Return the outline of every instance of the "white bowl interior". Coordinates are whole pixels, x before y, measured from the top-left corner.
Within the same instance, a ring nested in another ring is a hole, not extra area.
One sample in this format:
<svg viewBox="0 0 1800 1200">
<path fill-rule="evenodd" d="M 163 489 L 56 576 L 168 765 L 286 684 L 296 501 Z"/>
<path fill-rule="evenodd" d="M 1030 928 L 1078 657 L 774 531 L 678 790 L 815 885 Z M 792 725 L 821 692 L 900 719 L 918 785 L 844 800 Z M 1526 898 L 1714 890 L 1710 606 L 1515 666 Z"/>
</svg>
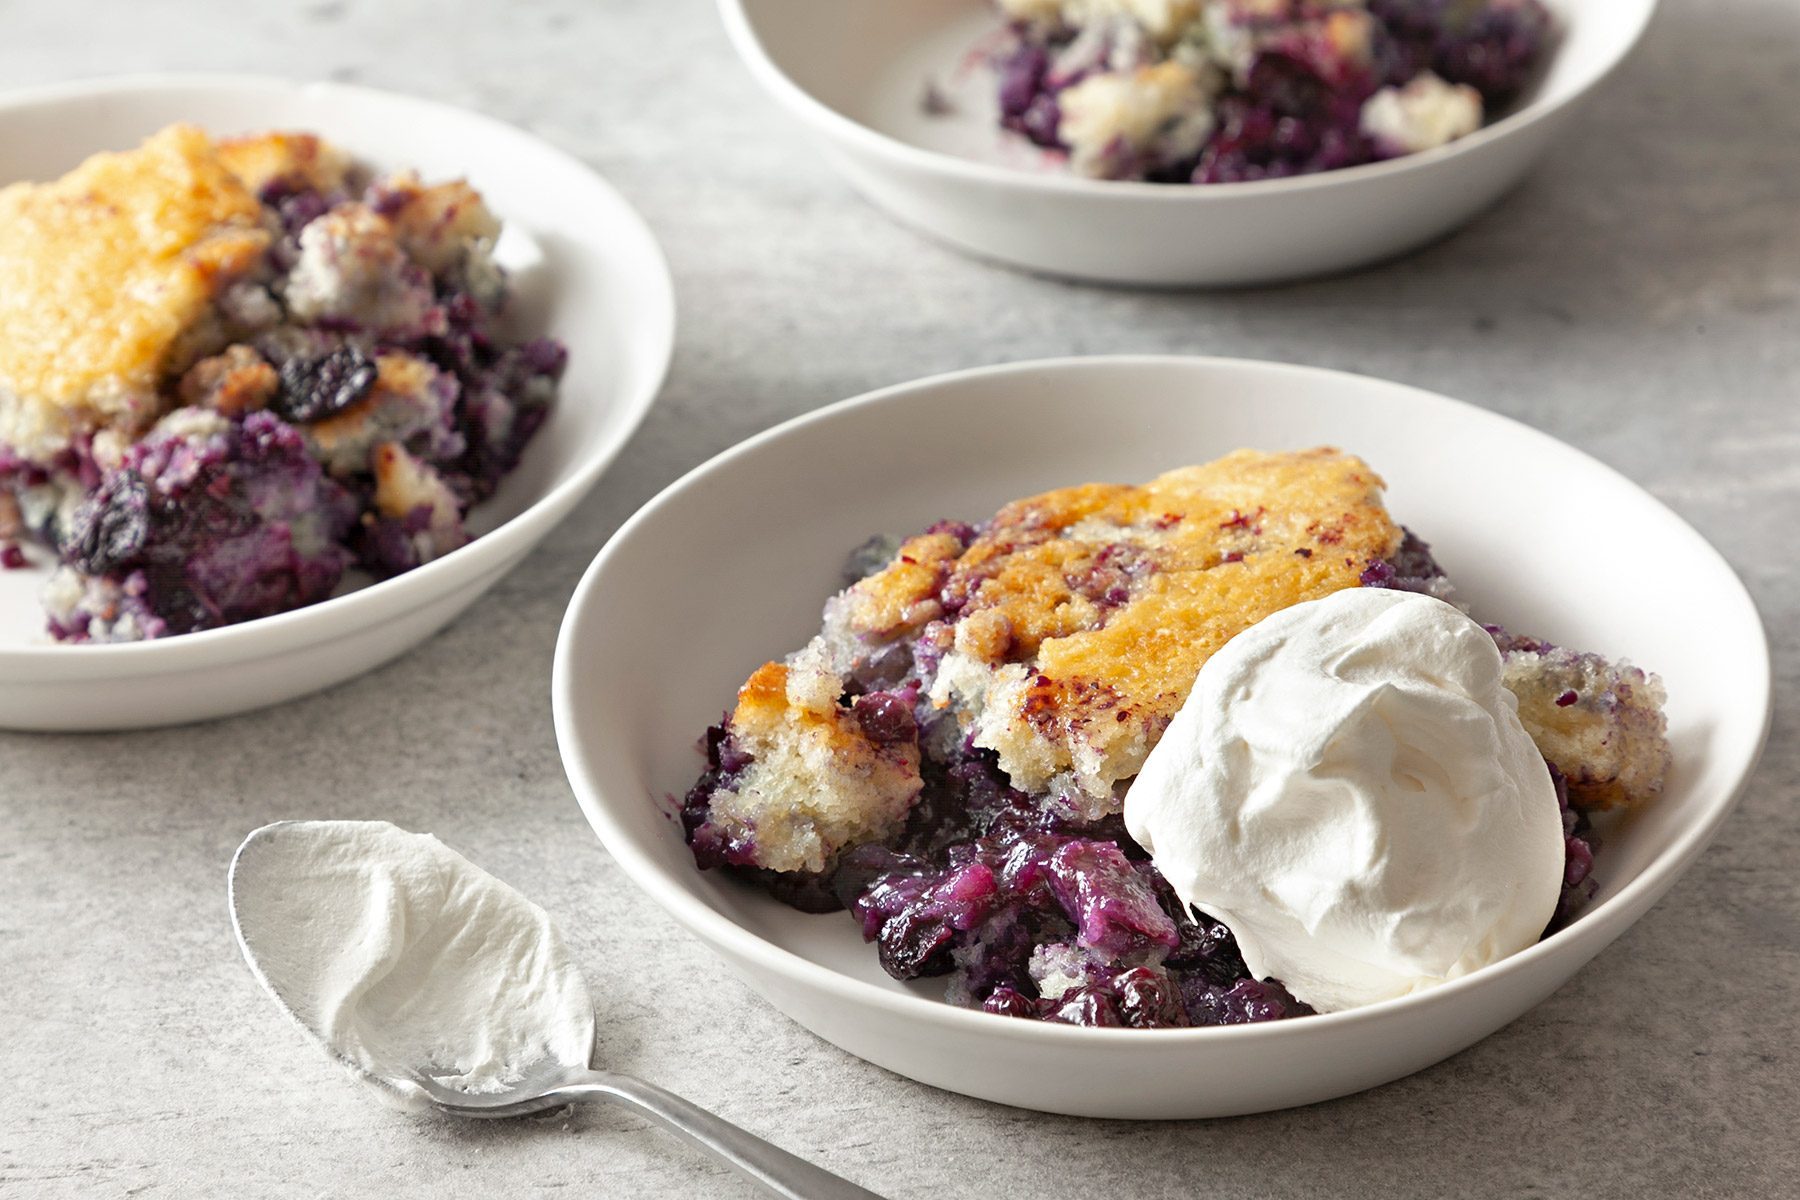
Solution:
<svg viewBox="0 0 1800 1200">
<path fill-rule="evenodd" d="M 1219 360 L 1097 359 L 984 370 L 910 386 L 789 423 L 701 467 L 639 513 L 602 553 L 570 612 L 558 661 L 558 728 L 590 818 L 638 881 L 693 926 L 692 899 L 770 945 L 876 988 L 941 998 L 941 980 L 906 986 L 889 979 L 844 916 L 804 916 L 741 884 L 695 869 L 669 809 L 698 773 L 695 737 L 730 704 L 736 687 L 759 663 L 798 647 L 814 632 L 844 553 L 874 532 L 912 532 L 939 518 L 980 519 L 1013 497 L 1085 480 L 1134 481 L 1243 446 L 1277 450 L 1332 443 L 1362 455 L 1387 478 L 1389 510 L 1428 541 L 1478 615 L 1545 638 L 1634 660 L 1664 676 L 1676 763 L 1667 793 L 1644 811 L 1608 827 L 1597 871 L 1601 891 L 1585 922 L 1646 873 L 1669 877 L 1722 820 L 1765 735 L 1769 698 L 1768 653 L 1756 612 L 1732 570 L 1688 525 L 1623 477 L 1558 441 L 1500 416 L 1398 385 L 1330 372 Z"/>
<path fill-rule="evenodd" d="M 895 0 L 875 5 L 844 4 L 839 0 L 725 0 L 740 8 L 768 59 L 801 90 L 840 115 L 905 144 L 977 162 L 1061 174 L 1065 167 L 999 129 L 992 74 L 975 63 L 974 52 L 992 37 L 1000 22 L 986 0 Z M 1558 19 L 1561 35 L 1543 75 L 1513 111 L 1556 106 L 1581 93 L 1625 54 L 1656 0 L 1544 0 Z M 928 82 L 952 101 L 952 113 L 929 115 L 922 102 Z"/>
<path fill-rule="evenodd" d="M 486 534 L 530 509 L 559 488 L 591 475 L 622 445 L 649 406 L 667 360 L 672 304 L 661 256 L 616 195 L 577 162 L 529 136 L 486 117 L 411 98 L 347 86 L 201 77 L 192 81 L 103 84 L 87 95 L 59 88 L 42 98 L 0 103 L 0 184 L 57 177 L 99 149 L 127 149 L 170 122 L 187 121 L 220 135 L 276 128 L 319 132 L 377 171 L 414 167 L 427 179 L 468 177 L 505 223 L 498 256 L 511 273 L 516 294 L 509 320 L 517 332 L 556 336 L 572 349 L 558 403 L 517 469 L 470 518 L 473 531 Z M 0 650 L 46 643 L 38 594 L 49 569 L 47 553 L 28 547 L 34 569 L 0 572 Z M 107 653 L 108 647 L 69 647 L 71 653 Z"/>
</svg>

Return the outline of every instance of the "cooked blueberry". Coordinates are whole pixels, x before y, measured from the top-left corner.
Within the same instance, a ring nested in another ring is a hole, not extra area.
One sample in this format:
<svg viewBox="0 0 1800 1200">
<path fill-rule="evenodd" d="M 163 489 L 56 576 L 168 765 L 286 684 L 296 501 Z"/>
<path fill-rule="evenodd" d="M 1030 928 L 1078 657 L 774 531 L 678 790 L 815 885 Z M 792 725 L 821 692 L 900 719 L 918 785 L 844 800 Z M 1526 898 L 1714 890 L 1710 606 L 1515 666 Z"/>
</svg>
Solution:
<svg viewBox="0 0 1800 1200">
<path fill-rule="evenodd" d="M 289 359 L 279 369 L 280 386 L 271 408 L 289 422 L 306 423 L 316 422 L 346 409 L 366 395 L 376 382 L 378 369 L 374 361 L 354 345 L 346 344 L 323 355 Z"/>
<path fill-rule="evenodd" d="M 1040 94 L 1049 65 L 1049 58 L 1043 48 L 1024 44 L 1002 67 L 999 91 L 999 107 L 1003 118 L 1017 119 L 1023 116 Z"/>
<path fill-rule="evenodd" d="M 1177 987 L 1165 972 L 1146 967 L 1137 967 L 1122 973 L 1111 982 L 1117 997 L 1117 1008 L 1125 1024 L 1135 1028 L 1158 1028 L 1184 1026 L 1189 1023 Z"/>
<path fill-rule="evenodd" d="M 1189 980 L 1183 990 L 1192 1025 L 1221 1025 L 1250 1023 L 1308 1014 L 1314 1010 L 1293 997 L 1279 982 L 1269 980 L 1244 979 L 1228 987 L 1212 986 L 1198 980 Z"/>
<path fill-rule="evenodd" d="M 1433 557 L 1429 545 L 1408 530 L 1403 530 L 1403 542 L 1390 559 L 1372 563 L 1361 573 L 1360 582 L 1363 586 L 1434 594 L 1445 574 Z"/>
<path fill-rule="evenodd" d="M 524 343 L 516 350 L 524 369 L 535 375 L 558 379 L 565 369 L 568 361 L 568 351 L 561 343 L 549 338 L 535 338 Z"/>
<path fill-rule="evenodd" d="M 1029 1019 L 1039 1019 L 1047 1007 L 1043 1001 L 1026 995 L 1013 987 L 1002 987 L 994 990 L 982 1004 L 983 1010 L 994 1014 Z"/>
<path fill-rule="evenodd" d="M 874 692 L 855 698 L 853 709 L 866 737 L 878 744 L 910 744 L 917 739 L 917 727 L 910 703 L 902 697 L 889 692 Z"/>
<path fill-rule="evenodd" d="M 945 921 L 909 908 L 885 922 L 877 938 L 878 953 L 884 969 L 895 978 L 903 980 L 944 973 L 953 968 L 948 952 L 953 931 Z"/>
<path fill-rule="evenodd" d="M 1055 1022 L 1092 1027 L 1118 1027 L 1125 1024 L 1112 998 L 1098 990 L 1078 989 L 1065 995 L 1045 1019 Z"/>
<path fill-rule="evenodd" d="M 1075 840 L 1062 845 L 1049 860 L 1051 888 L 1070 919 L 1077 924 L 1082 945 L 1106 954 L 1120 957 L 1152 945 L 1174 947 L 1180 942 L 1175 923 L 1114 842 Z"/>
<path fill-rule="evenodd" d="M 130 471 L 120 471 L 80 507 L 75 515 L 69 541 L 63 548 L 64 559 L 86 574 L 102 574 L 132 561 L 149 539 L 151 518 L 148 492 L 141 478 Z"/>
</svg>

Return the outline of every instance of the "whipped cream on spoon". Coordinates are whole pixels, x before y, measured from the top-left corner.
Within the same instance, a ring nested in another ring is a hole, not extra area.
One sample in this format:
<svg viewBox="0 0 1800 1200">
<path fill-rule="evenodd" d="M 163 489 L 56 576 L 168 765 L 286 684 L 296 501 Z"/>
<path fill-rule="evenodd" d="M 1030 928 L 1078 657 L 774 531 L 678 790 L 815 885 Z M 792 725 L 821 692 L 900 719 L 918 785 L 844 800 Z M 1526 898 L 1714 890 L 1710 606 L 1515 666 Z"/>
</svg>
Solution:
<svg viewBox="0 0 1800 1200">
<path fill-rule="evenodd" d="M 661 1088 L 631 1077 L 591 1068 L 595 1016 L 587 987 L 547 913 L 529 899 L 429 836 L 409 833 L 384 822 L 311 821 L 275 823 L 252 832 L 230 866 L 229 897 L 238 943 L 258 981 L 293 1019 L 334 1058 L 401 1108 L 483 1118 L 520 1116 L 589 1099 L 615 1100 L 717 1156 L 779 1196 L 797 1200 L 880 1200 L 870 1192 L 809 1164 Z"/>
</svg>

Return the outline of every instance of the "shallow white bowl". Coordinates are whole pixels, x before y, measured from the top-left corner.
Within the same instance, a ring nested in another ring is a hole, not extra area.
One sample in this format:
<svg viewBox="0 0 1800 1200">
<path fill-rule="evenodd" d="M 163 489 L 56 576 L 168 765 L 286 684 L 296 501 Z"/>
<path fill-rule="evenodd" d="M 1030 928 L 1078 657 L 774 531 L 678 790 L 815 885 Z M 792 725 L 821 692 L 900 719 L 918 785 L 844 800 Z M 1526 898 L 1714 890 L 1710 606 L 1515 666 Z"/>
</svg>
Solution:
<svg viewBox="0 0 1800 1200">
<path fill-rule="evenodd" d="M 406 651 L 452 619 L 521 559 L 590 489 L 649 409 L 668 367 L 674 328 L 673 288 L 651 232 L 615 191 L 584 164 L 531 135 L 486 117 L 427 101 L 353 86 L 190 74 L 89 82 L 0 96 L 0 182 L 54 178 L 98 150 L 128 148 L 171 121 L 192 121 L 219 135 L 283 127 L 319 132 L 377 168 L 417 167 L 425 178 L 468 177 L 506 224 L 497 257 L 514 273 L 513 319 L 521 331 L 558 337 L 571 349 L 559 401 L 514 474 L 471 517 L 473 543 L 419 569 L 300 610 L 221 629 L 144 643 L 94 646 L 47 644 L 39 598 L 49 555 L 31 549 L 35 569 L 0 573 L 0 727 L 71 730 L 152 726 L 214 717 L 285 700 L 360 674 Z"/>
<path fill-rule="evenodd" d="M 1069 176 L 997 128 L 993 81 L 986 71 L 958 73 L 958 66 L 1000 23 L 986 0 L 884 0 L 881 4 L 823 0 L 719 0 L 730 38 L 760 84 L 808 126 L 852 185 L 893 216 L 960 249 L 1032 271 L 1102 282 L 1158 286 L 1218 286 L 1269 282 L 1345 270 L 1414 249 L 1465 223 L 1522 179 L 1593 88 L 1627 56 L 1650 18 L 1657 0 L 1546 0 L 1563 31 L 1542 79 L 1510 114 L 1451 146 L 1410 157 L 1295 179 L 1198 186 L 1093 181 Z M 921 103 L 928 80 L 951 92 L 957 110 L 950 116 L 928 116 Z"/>
<path fill-rule="evenodd" d="M 1056 1112 L 1131 1119 L 1218 1116 L 1309 1103 L 1354 1092 L 1416 1071 L 1478 1040 L 1536 1004 L 1642 915 L 1702 850 L 1730 809 L 1765 740 L 1770 710 L 1770 658 L 1756 610 L 1732 570 L 1691 527 L 1616 472 L 1548 436 L 1486 411 L 1396 384 L 1312 369 L 1216 359 L 1106 358 L 1021 364 L 937 377 L 844 402 L 760 435 L 688 474 L 627 522 L 594 562 L 575 594 L 560 636 L 552 685 L 556 728 L 569 779 L 592 826 L 628 875 L 783 1012 L 828 1040 L 887 1069 L 972 1096 Z M 1504 962 L 1428 992 L 1354 1011 L 1258 1026 L 1166 1031 L 1083 1029 L 996 1017 L 943 1003 L 941 979 L 906 986 L 888 979 L 846 915 L 807 916 L 692 862 L 669 806 L 701 769 L 694 743 L 752 669 L 808 639 L 846 551 L 877 531 L 912 532 L 941 517 L 982 519 L 1007 499 L 1086 480 L 1136 481 L 1240 447 L 1302 448 L 1326 442 L 1361 453 L 1387 478 L 1390 511 L 1427 538 L 1477 613 L 1559 642 L 1632 658 L 1664 675 L 1676 762 L 1667 794 L 1608 834 L 1598 865 L 1599 901 L 1567 929 Z"/>
</svg>

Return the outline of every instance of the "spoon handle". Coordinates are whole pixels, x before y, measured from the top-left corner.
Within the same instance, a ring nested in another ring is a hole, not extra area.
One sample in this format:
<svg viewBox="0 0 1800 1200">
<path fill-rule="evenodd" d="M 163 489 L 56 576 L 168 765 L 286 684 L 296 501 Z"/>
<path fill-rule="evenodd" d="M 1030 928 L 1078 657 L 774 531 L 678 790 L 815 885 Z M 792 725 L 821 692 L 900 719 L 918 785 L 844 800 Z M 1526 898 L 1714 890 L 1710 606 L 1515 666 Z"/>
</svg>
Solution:
<svg viewBox="0 0 1800 1200">
<path fill-rule="evenodd" d="M 636 1078 L 607 1072 L 595 1072 L 555 1090 L 560 1100 L 599 1098 L 616 1101 L 672 1131 L 686 1141 L 717 1156 L 777 1196 L 790 1200 L 882 1200 L 882 1197 L 791 1154 L 667 1090 Z"/>
</svg>

